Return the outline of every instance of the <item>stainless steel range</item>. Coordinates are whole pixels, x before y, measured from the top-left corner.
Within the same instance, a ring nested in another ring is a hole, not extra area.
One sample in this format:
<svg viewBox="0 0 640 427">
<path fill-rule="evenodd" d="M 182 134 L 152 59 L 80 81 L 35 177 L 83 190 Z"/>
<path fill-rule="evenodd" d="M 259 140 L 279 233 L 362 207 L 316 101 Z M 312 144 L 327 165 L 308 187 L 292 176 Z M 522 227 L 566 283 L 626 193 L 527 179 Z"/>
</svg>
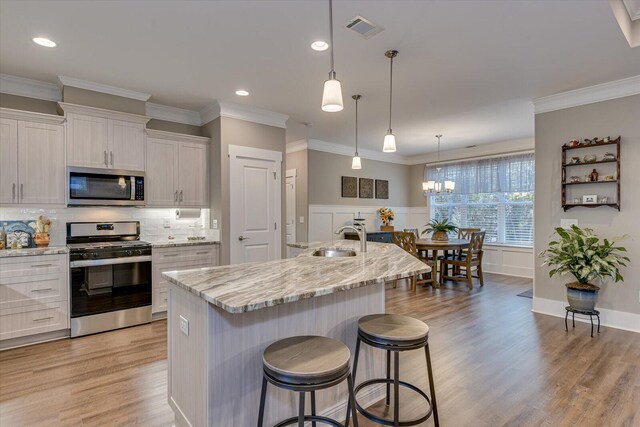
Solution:
<svg viewBox="0 0 640 427">
<path fill-rule="evenodd" d="M 152 290 L 151 245 L 139 240 L 140 225 L 138 221 L 124 221 L 122 222 L 76 222 L 67 224 L 67 243 L 70 249 L 71 309 L 71 336 L 75 337 L 151 322 Z"/>
</svg>

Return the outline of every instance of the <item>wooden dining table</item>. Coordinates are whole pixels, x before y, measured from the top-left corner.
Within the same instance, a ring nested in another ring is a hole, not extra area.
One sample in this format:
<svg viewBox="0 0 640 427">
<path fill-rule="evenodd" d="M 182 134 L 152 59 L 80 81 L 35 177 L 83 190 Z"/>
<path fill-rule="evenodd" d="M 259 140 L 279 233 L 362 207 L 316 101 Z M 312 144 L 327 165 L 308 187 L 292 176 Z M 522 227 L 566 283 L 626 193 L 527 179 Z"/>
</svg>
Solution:
<svg viewBox="0 0 640 427">
<path fill-rule="evenodd" d="M 446 241 L 441 241 L 429 239 L 416 239 L 416 248 L 418 252 L 425 252 L 432 251 L 432 256 L 435 261 L 435 267 L 433 273 L 437 279 L 438 267 L 438 251 L 443 251 L 444 255 L 447 256 L 449 251 L 455 251 L 465 249 L 470 245 L 470 241 L 465 239 L 450 239 Z"/>
</svg>

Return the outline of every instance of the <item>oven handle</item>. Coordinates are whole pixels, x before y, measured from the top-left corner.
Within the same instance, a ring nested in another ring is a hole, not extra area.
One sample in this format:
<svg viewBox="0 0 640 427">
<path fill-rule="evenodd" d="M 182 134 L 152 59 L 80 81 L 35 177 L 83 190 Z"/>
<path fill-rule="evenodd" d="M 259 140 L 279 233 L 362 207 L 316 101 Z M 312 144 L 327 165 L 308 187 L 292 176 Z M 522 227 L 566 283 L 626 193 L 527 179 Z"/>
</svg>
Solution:
<svg viewBox="0 0 640 427">
<path fill-rule="evenodd" d="M 152 261 L 152 257 L 150 256 L 138 256 L 132 257 L 114 258 L 108 259 L 86 260 L 70 261 L 70 268 L 79 267 L 86 267 L 108 265 L 123 264 Z"/>
</svg>

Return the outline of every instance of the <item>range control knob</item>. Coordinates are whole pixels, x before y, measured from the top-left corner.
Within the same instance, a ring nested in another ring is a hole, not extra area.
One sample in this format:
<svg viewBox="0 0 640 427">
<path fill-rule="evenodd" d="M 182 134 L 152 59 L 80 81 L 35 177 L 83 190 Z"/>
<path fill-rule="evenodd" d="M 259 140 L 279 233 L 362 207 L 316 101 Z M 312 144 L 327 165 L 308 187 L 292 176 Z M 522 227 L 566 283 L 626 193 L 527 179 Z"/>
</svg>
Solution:
<svg viewBox="0 0 640 427">
<path fill-rule="evenodd" d="M 100 255 L 96 252 L 95 252 L 90 255 L 94 258 L 96 258 Z"/>
<path fill-rule="evenodd" d="M 88 253 L 83 253 L 82 256 L 83 259 L 87 259 L 89 257 Z"/>
<path fill-rule="evenodd" d="M 129 250 L 126 251 L 127 256 L 131 256 L 133 255 L 133 251 Z"/>
<path fill-rule="evenodd" d="M 136 250 L 135 253 L 137 255 L 142 255 L 142 250 Z"/>
</svg>

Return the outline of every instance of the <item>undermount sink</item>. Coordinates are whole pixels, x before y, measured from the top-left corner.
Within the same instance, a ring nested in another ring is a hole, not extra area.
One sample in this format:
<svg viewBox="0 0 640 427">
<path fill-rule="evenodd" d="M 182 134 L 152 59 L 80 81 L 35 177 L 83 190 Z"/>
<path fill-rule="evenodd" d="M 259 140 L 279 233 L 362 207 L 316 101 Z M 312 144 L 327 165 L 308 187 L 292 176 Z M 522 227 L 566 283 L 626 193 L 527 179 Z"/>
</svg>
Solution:
<svg viewBox="0 0 640 427">
<path fill-rule="evenodd" d="M 322 248 L 313 252 L 312 256 L 327 257 L 349 257 L 356 256 L 356 252 L 354 250 L 342 249 L 330 249 Z"/>
</svg>

